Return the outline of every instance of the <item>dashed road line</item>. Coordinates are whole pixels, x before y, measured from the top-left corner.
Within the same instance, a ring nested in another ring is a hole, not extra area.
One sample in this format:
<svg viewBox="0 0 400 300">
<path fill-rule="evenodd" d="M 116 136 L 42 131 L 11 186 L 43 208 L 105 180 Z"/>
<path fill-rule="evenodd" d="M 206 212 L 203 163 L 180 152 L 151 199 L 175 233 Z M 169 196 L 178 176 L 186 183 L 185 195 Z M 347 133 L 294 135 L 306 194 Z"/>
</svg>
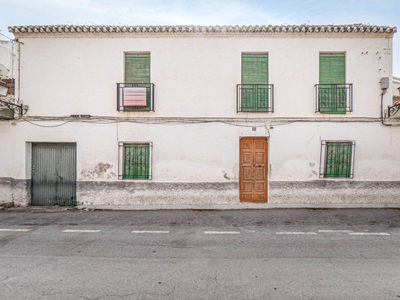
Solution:
<svg viewBox="0 0 400 300">
<path fill-rule="evenodd" d="M 353 230 L 318 230 L 319 233 L 349 233 L 354 232 Z"/>
<path fill-rule="evenodd" d="M 137 231 L 139 230 L 135 230 L 130 233 L 144 233 L 159 234 L 166 234 L 170 232 L 168 231 L 157 231 L 143 230 Z"/>
<path fill-rule="evenodd" d="M 69 230 L 64 230 L 61 232 L 66 233 L 97 233 L 101 231 L 99 230 L 77 230 L 67 229 Z"/>
<path fill-rule="evenodd" d="M 372 232 L 351 232 L 347 234 L 352 235 L 359 235 L 361 236 L 370 235 L 387 236 L 391 235 L 388 233 L 380 232 L 382 233 Z"/>
<path fill-rule="evenodd" d="M 204 234 L 239 234 L 242 232 L 236 231 L 204 231 Z"/>
<path fill-rule="evenodd" d="M 0 232 L 26 232 L 32 230 L 30 229 L 0 229 Z"/>
<path fill-rule="evenodd" d="M 276 234 L 281 235 L 315 235 L 318 233 L 314 232 L 276 232 Z"/>
</svg>

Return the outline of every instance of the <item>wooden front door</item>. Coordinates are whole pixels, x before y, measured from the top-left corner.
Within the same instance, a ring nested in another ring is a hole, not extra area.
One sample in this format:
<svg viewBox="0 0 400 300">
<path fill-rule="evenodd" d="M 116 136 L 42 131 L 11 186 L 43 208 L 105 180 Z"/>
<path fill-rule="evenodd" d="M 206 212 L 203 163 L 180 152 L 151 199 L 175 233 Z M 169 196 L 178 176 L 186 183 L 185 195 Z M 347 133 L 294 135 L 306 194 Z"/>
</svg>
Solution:
<svg viewBox="0 0 400 300">
<path fill-rule="evenodd" d="M 263 137 L 245 137 L 240 140 L 240 172 L 239 176 L 240 192 L 240 200 L 243 202 L 267 202 L 267 189 L 268 155 L 267 138 Z"/>
</svg>

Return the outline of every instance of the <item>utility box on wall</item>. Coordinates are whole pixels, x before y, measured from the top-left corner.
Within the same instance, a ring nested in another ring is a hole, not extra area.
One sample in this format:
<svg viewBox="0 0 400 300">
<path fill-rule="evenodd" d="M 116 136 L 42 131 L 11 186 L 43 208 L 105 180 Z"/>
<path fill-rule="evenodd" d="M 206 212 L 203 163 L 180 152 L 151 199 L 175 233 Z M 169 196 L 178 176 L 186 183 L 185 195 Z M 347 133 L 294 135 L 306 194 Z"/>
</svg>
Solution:
<svg viewBox="0 0 400 300">
<path fill-rule="evenodd" d="M 389 77 L 382 77 L 380 83 L 380 87 L 381 89 L 385 89 L 385 90 L 389 88 Z"/>
</svg>

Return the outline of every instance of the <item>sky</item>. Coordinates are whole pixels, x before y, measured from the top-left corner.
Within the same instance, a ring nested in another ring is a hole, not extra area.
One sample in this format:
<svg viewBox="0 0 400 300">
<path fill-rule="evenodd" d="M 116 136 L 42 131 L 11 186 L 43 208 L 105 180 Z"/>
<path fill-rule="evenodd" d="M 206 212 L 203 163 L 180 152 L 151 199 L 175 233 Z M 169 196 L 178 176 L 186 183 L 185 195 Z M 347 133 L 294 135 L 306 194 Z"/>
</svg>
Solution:
<svg viewBox="0 0 400 300">
<path fill-rule="evenodd" d="M 0 33 L 12 38 L 12 34 L 8 32 L 8 26 L 31 25 L 170 25 L 297 25 L 305 24 L 318 25 L 336 24 L 334 25 L 361 23 L 365 24 L 398 27 L 399 32 L 394 36 L 394 76 L 400 77 L 400 0 L 286 0 L 203 0 L 199 1 L 171 0 L 32 0 L 0 0 Z"/>
</svg>

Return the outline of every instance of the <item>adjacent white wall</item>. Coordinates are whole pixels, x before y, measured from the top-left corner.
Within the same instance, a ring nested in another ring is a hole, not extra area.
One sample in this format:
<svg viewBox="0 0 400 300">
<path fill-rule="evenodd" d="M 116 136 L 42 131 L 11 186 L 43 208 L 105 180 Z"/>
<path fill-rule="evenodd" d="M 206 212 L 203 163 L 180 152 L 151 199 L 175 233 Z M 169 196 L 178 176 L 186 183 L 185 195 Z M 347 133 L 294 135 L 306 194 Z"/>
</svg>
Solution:
<svg viewBox="0 0 400 300">
<path fill-rule="evenodd" d="M 153 182 L 220 182 L 237 181 L 239 174 L 239 138 L 245 136 L 269 136 L 269 147 L 270 181 L 307 181 L 319 179 L 319 173 L 321 140 L 356 140 L 354 181 L 400 181 L 400 162 L 398 158 L 398 148 L 400 150 L 399 127 L 384 127 L 379 123 L 348 123 L 344 124 L 316 123 L 295 123 L 276 126 L 271 129 L 259 126 L 255 132 L 251 127 L 240 127 L 217 123 L 203 124 L 150 125 L 129 123 L 100 125 L 96 124 L 69 123 L 60 127 L 46 128 L 40 127 L 24 122 L 13 125 L 2 122 L 0 128 L 1 138 L 12 143 L 0 143 L 1 162 L 0 177 L 10 177 L 18 179 L 30 178 L 29 142 L 77 142 L 77 163 L 78 181 L 118 181 L 118 142 L 143 141 L 153 142 Z M 61 123 L 35 122 L 40 125 L 48 126 Z"/>
<path fill-rule="evenodd" d="M 359 38 L 289 37 L 255 38 L 234 37 L 224 38 L 201 37 L 197 38 L 170 37 L 132 38 L 49 38 L 23 38 L 21 48 L 21 99 L 30 107 L 28 116 L 67 116 L 73 114 L 87 114 L 104 116 L 209 117 L 249 117 L 272 116 L 265 114 L 236 113 L 236 85 L 241 81 L 241 52 L 269 52 L 269 82 L 275 85 L 275 110 L 274 117 L 328 117 L 315 113 L 315 86 L 319 78 L 319 52 L 346 52 L 346 82 L 354 84 L 354 111 L 347 116 L 379 117 L 380 113 L 380 77 L 391 77 L 392 63 L 391 38 L 368 38 L 361 34 Z M 155 112 L 138 113 L 116 112 L 116 82 L 124 82 L 124 52 L 147 51 L 151 53 L 151 82 L 155 84 Z M 385 103 L 389 104 L 392 94 L 391 89 L 385 96 Z"/>
</svg>

